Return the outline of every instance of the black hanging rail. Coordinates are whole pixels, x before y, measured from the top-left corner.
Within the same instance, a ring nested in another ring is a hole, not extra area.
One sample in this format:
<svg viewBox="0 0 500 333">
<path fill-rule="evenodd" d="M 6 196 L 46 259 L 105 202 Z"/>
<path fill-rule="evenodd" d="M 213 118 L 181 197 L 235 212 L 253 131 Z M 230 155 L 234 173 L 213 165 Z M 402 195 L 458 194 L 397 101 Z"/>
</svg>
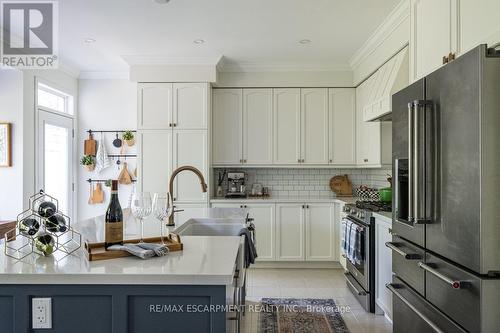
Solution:
<svg viewBox="0 0 500 333">
<path fill-rule="evenodd" d="M 108 154 L 107 156 L 110 158 L 118 158 L 122 157 L 127 158 L 135 158 L 138 156 L 135 154 Z"/>
<path fill-rule="evenodd" d="M 130 132 L 135 133 L 138 131 L 134 130 L 90 130 L 90 129 L 86 131 L 90 134 L 95 133 L 119 133 Z"/>
<path fill-rule="evenodd" d="M 112 179 L 105 179 L 107 180 L 101 179 L 92 179 L 90 178 L 86 180 L 89 183 L 98 182 L 102 182 L 104 183 Z M 137 181 L 136 179 L 132 179 L 132 182 L 136 182 Z"/>
</svg>

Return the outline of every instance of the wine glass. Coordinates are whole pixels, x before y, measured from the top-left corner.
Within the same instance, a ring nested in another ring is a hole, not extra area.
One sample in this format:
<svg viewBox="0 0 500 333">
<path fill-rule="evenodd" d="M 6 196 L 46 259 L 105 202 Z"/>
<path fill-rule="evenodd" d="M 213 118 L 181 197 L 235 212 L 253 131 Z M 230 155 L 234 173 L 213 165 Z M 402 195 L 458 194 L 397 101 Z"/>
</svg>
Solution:
<svg viewBox="0 0 500 333">
<path fill-rule="evenodd" d="M 168 192 L 164 193 L 155 193 L 153 201 L 153 213 L 156 218 L 160 221 L 160 235 L 162 244 L 164 244 L 164 229 L 165 221 L 169 219 L 173 212 L 173 202 L 171 194 Z M 169 232 L 167 227 L 167 237 Z"/>
<path fill-rule="evenodd" d="M 139 192 L 133 194 L 131 203 L 131 207 L 132 215 L 137 219 L 139 219 L 141 226 L 141 235 L 140 242 L 143 243 L 144 241 L 144 219 L 149 216 L 152 212 L 152 203 L 151 196 L 149 192 L 145 192 L 141 193 Z"/>
</svg>

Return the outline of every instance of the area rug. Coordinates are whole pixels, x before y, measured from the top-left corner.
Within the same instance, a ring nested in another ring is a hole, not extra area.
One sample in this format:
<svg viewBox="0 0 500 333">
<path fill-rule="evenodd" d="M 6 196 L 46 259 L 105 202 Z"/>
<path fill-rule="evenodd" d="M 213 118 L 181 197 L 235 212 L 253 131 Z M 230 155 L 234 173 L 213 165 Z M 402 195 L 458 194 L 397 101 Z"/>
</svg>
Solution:
<svg viewBox="0 0 500 333">
<path fill-rule="evenodd" d="M 283 298 L 263 298 L 261 302 L 259 329 L 259 333 L 345 333 L 349 332 L 341 315 L 344 309 L 336 305 L 333 299 L 305 299 Z"/>
</svg>

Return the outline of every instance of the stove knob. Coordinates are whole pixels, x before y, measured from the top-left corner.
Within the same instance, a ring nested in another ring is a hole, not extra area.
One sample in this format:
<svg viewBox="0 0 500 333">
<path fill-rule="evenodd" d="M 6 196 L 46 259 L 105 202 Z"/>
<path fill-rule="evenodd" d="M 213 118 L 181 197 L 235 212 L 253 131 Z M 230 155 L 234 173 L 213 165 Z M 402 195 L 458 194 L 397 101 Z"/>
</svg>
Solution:
<svg viewBox="0 0 500 333">
<path fill-rule="evenodd" d="M 366 218 L 365 217 L 365 213 L 364 212 L 360 212 L 360 216 L 358 216 L 362 219 Z"/>
</svg>

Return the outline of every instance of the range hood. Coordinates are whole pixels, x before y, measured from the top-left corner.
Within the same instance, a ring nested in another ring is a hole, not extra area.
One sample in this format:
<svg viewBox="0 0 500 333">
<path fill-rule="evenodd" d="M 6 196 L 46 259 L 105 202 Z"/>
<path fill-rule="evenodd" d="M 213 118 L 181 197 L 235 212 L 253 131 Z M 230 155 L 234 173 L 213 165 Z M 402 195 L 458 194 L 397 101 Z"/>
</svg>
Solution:
<svg viewBox="0 0 500 333">
<path fill-rule="evenodd" d="M 392 95 L 398 91 L 409 85 L 409 70 L 408 47 L 406 47 L 394 56 L 377 70 L 367 81 L 369 96 L 363 108 L 363 121 L 386 121 L 391 120 L 392 106 Z"/>
</svg>

